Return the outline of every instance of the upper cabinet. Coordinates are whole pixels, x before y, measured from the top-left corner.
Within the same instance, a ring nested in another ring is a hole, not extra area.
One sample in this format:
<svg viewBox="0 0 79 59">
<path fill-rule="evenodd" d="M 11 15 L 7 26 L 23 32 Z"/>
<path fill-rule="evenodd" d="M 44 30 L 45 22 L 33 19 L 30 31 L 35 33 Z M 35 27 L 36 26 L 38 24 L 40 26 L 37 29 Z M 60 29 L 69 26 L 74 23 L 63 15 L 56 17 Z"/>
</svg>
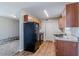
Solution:
<svg viewBox="0 0 79 59">
<path fill-rule="evenodd" d="M 24 15 L 24 22 L 28 22 L 28 15 Z"/>
<path fill-rule="evenodd" d="M 63 31 L 64 31 L 65 27 L 66 17 L 66 12 L 64 7 L 63 13 L 62 11 L 61 16 L 58 21 L 58 25 L 60 30 Z"/>
<path fill-rule="evenodd" d="M 70 3 L 72 4 L 67 4 L 66 7 L 66 27 L 79 27 L 79 3 Z"/>
<path fill-rule="evenodd" d="M 65 27 L 65 17 L 61 17 L 58 21 L 59 29 L 63 31 Z"/>
<path fill-rule="evenodd" d="M 41 20 L 40 20 L 37 18 L 32 16 L 26 15 L 24 15 L 24 23 L 30 22 L 34 22 L 39 24 L 40 26 L 41 24 Z"/>
</svg>

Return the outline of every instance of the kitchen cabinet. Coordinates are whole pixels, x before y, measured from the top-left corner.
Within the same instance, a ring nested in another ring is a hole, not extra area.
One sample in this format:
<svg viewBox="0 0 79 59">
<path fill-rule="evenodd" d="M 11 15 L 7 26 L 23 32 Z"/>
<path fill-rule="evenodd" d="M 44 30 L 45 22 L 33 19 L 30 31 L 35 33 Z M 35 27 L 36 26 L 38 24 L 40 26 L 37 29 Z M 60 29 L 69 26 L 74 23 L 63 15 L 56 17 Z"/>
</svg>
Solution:
<svg viewBox="0 0 79 59">
<path fill-rule="evenodd" d="M 56 55 L 59 56 L 63 56 L 64 54 L 64 48 L 63 47 L 65 46 L 62 45 L 64 42 L 58 40 L 57 39 L 55 43 L 56 51 Z"/>
<path fill-rule="evenodd" d="M 24 22 L 28 22 L 28 15 L 24 15 Z"/>
<path fill-rule="evenodd" d="M 65 27 L 65 17 L 63 17 L 59 19 L 58 22 L 59 29 L 63 31 Z"/>
<path fill-rule="evenodd" d="M 66 27 L 79 27 L 79 3 L 70 3 L 72 4 L 67 4 L 66 7 Z"/>
<path fill-rule="evenodd" d="M 64 55 L 67 56 L 77 56 L 78 54 L 78 43 L 77 42 L 73 42 L 65 41 L 64 44 Z"/>
<path fill-rule="evenodd" d="M 65 24 L 66 20 L 66 10 L 64 6 L 63 12 L 62 10 L 61 16 L 58 21 L 58 25 L 60 30 L 63 31 L 64 31 L 65 27 L 66 22 Z"/>
<path fill-rule="evenodd" d="M 56 51 L 56 55 L 59 56 L 77 56 L 78 54 L 78 42 L 65 41 L 61 40 L 56 40 L 55 43 Z"/>
<path fill-rule="evenodd" d="M 39 25 L 40 26 L 41 26 L 41 22 L 38 18 L 28 15 L 24 15 L 24 23 L 31 22 L 38 23 Z"/>
</svg>

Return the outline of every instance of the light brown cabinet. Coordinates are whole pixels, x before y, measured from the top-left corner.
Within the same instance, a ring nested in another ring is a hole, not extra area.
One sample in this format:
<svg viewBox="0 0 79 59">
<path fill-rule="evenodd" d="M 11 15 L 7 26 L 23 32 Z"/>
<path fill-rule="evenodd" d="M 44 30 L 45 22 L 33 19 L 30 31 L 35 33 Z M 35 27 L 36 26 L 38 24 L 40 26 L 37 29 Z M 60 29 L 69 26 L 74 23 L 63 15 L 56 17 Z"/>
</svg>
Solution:
<svg viewBox="0 0 79 59">
<path fill-rule="evenodd" d="M 38 23 L 39 25 L 40 26 L 41 26 L 41 22 L 38 18 L 28 15 L 24 15 L 24 23 L 31 22 Z"/>
<path fill-rule="evenodd" d="M 60 40 L 56 40 L 55 43 L 56 51 L 56 55 L 59 56 L 77 56 L 78 54 L 78 42 L 65 41 Z"/>
<path fill-rule="evenodd" d="M 58 22 L 59 29 L 63 31 L 65 27 L 65 17 L 63 17 L 59 19 Z"/>
<path fill-rule="evenodd" d="M 58 25 L 60 30 L 63 31 L 64 31 L 66 24 L 66 10 L 64 6 L 64 9 L 61 14 L 61 16 L 58 21 Z"/>
<path fill-rule="evenodd" d="M 66 27 L 79 27 L 79 3 L 70 3 L 72 4 L 67 4 L 66 7 Z"/>
</svg>

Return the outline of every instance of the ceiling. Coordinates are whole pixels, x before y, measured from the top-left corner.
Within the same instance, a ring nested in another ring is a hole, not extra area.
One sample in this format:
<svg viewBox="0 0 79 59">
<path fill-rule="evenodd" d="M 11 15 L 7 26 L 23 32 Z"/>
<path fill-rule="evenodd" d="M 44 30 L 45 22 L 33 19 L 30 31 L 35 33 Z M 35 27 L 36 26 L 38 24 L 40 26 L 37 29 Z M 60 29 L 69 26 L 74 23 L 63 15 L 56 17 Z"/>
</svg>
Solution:
<svg viewBox="0 0 79 59">
<path fill-rule="evenodd" d="M 40 19 L 45 19 L 46 17 L 45 13 L 44 12 L 44 8 L 46 10 L 50 18 L 51 17 L 55 17 L 59 15 L 60 15 L 63 10 L 65 5 L 69 3 L 67 2 L 0 2 L 0 16 L 11 17 L 17 17 L 18 18 L 20 13 L 22 9 L 24 9 L 30 13 L 32 15 Z"/>
</svg>

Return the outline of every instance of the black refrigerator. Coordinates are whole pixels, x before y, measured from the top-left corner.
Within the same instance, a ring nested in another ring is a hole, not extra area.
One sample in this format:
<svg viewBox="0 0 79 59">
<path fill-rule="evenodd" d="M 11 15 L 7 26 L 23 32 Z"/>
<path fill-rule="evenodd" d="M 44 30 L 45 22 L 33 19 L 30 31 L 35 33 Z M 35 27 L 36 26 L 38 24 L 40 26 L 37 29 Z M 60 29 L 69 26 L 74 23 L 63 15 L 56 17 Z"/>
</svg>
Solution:
<svg viewBox="0 0 79 59">
<path fill-rule="evenodd" d="M 29 51 L 34 52 L 35 50 L 35 45 L 38 39 L 39 28 L 39 24 L 32 22 L 27 22 L 29 23 L 24 23 L 24 51 Z"/>
</svg>

